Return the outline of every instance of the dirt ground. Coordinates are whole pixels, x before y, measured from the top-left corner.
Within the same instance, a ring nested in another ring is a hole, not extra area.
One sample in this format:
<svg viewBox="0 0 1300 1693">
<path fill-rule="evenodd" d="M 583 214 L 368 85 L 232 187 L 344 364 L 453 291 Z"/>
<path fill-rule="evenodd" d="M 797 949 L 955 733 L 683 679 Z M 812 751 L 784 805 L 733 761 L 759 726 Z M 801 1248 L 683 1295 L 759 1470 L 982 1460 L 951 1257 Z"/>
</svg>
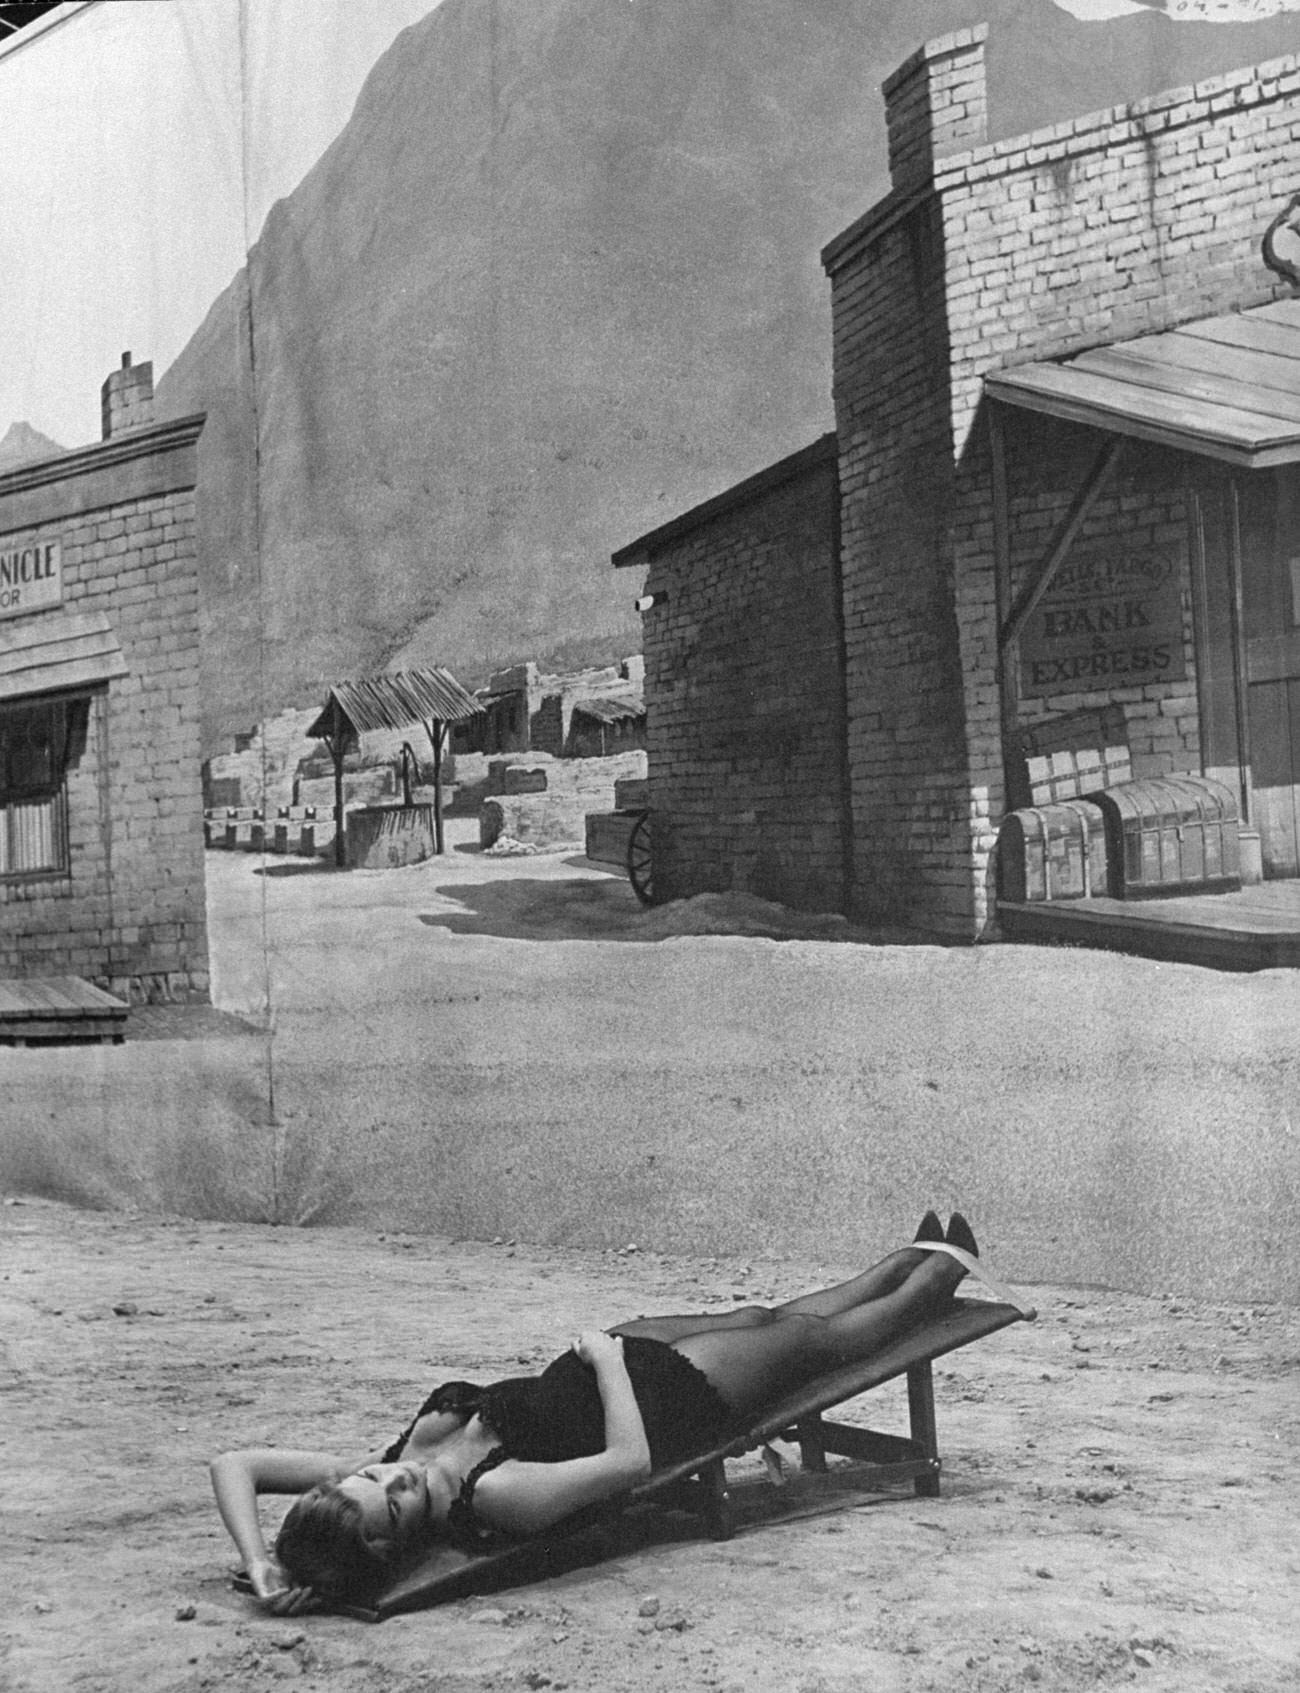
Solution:
<svg viewBox="0 0 1300 1693">
<path fill-rule="evenodd" d="M 861 1689 L 984 1692 L 1032 1684 L 1048 1693 L 1134 1682 L 1154 1690 L 1279 1693 L 1300 1681 L 1296 1596 L 1300 1310 L 1041 1287 L 1029 1291 L 1041 1314 L 935 1366 L 943 1497 L 864 1495 L 837 1476 L 771 1491 L 754 1464 L 736 1470 L 752 1523 L 728 1543 L 674 1533 L 587 1569 L 370 1626 L 338 1618 L 266 1618 L 228 1585 L 233 1554 L 212 1504 L 205 1461 L 224 1447 L 282 1442 L 359 1455 L 393 1433 L 433 1379 L 539 1368 L 578 1328 L 646 1311 L 782 1299 L 858 1266 L 769 1259 L 695 1260 L 626 1249 L 587 1253 L 339 1229 L 294 1229 L 95 1213 L 12 1195 L 0 1209 L 0 1495 L 5 1499 L 5 1616 L 0 1625 L 0 1685 L 9 1693 L 198 1693 L 205 1689 L 514 1689 L 838 1693 Z M 904 1398 L 891 1386 L 851 1408 L 851 1419 L 904 1429 Z M 793 1499 L 811 1514 L 764 1522 Z M 893 1243 L 864 1237 L 864 1261 Z"/>
</svg>

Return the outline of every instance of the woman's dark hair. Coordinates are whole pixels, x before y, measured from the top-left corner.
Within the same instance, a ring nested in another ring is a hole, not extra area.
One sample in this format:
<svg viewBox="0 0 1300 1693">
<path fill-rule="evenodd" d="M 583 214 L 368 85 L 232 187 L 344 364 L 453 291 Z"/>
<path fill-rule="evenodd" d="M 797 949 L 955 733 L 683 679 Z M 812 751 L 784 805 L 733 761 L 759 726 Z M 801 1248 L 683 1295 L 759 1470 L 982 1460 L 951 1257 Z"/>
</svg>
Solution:
<svg viewBox="0 0 1300 1693">
<path fill-rule="evenodd" d="M 275 1556 L 295 1582 L 310 1587 L 326 1601 L 365 1601 L 372 1598 L 390 1572 L 391 1547 L 386 1543 L 377 1543 L 366 1537 L 360 1503 L 334 1485 L 320 1485 L 301 1495 L 288 1512 L 275 1539 Z"/>
</svg>

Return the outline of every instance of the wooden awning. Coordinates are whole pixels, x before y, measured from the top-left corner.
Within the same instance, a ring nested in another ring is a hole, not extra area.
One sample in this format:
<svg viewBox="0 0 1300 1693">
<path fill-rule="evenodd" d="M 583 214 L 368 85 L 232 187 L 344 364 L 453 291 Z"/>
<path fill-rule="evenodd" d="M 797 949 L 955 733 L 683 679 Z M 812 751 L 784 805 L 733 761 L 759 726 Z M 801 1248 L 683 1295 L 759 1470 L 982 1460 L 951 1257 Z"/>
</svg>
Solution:
<svg viewBox="0 0 1300 1693">
<path fill-rule="evenodd" d="M 984 381 L 988 397 L 1017 407 L 1252 469 L 1300 462 L 1300 300 L 1288 300 L 1232 314 L 1196 321 L 1170 331 L 1095 348 L 1064 361 L 1034 363 L 989 374 Z"/>
<path fill-rule="evenodd" d="M 59 611 L 0 621 L 0 701 L 102 684 L 127 676 L 130 670 L 107 618 L 101 613 L 72 613 Z"/>
<path fill-rule="evenodd" d="M 593 721 L 606 724 L 645 717 L 646 709 L 643 700 L 635 696 L 620 695 L 616 696 L 593 696 L 574 702 L 573 716 L 582 716 Z"/>
<path fill-rule="evenodd" d="M 434 757 L 434 824 L 436 853 L 444 852 L 441 765 L 446 725 L 478 716 L 483 707 L 447 670 L 436 667 L 334 684 L 329 691 L 323 709 L 307 730 L 307 736 L 327 741 L 333 758 L 335 774 L 335 859 L 341 867 L 346 861 L 343 762 L 346 748 L 361 733 L 383 730 L 399 730 L 423 724 L 432 745 Z"/>
<path fill-rule="evenodd" d="M 335 734 L 338 721 L 360 734 L 382 729 L 399 730 L 429 721 L 458 722 L 480 714 L 483 706 L 444 668 L 428 668 L 332 685 L 321 713 L 306 731 L 308 737 L 325 739 Z"/>
</svg>

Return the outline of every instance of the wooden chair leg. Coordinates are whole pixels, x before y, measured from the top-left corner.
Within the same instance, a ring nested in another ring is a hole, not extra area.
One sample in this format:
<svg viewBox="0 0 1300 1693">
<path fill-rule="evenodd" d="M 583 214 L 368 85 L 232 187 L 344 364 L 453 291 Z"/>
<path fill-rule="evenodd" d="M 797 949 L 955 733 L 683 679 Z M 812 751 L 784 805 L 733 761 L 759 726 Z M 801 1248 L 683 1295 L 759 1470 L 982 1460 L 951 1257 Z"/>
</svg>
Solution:
<svg viewBox="0 0 1300 1693">
<path fill-rule="evenodd" d="M 810 1473 L 825 1473 L 827 1468 L 822 1419 L 819 1413 L 798 1422 L 795 1433 L 800 1449 L 802 1469 Z"/>
<path fill-rule="evenodd" d="M 924 1360 L 907 1369 L 909 1413 L 911 1439 L 931 1467 L 928 1473 L 914 1479 L 915 1494 L 924 1497 L 937 1497 L 940 1491 L 939 1461 L 931 1364 L 929 1360 Z"/>
<path fill-rule="evenodd" d="M 699 1473 L 699 1485 L 703 1491 L 703 1512 L 710 1534 L 714 1539 L 723 1540 L 733 1538 L 735 1531 L 735 1518 L 726 1478 L 725 1461 L 716 1459 L 703 1467 Z"/>
</svg>

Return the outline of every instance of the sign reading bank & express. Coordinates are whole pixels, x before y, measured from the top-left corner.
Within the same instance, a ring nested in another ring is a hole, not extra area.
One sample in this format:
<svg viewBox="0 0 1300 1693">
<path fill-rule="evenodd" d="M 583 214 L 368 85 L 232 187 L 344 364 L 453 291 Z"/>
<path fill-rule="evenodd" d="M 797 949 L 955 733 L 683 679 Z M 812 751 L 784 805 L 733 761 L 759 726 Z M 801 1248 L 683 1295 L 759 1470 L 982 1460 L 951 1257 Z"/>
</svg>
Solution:
<svg viewBox="0 0 1300 1693">
<path fill-rule="evenodd" d="M 61 544 L 56 540 L 9 548 L 0 546 L 0 617 L 14 616 L 59 604 L 62 599 Z"/>
<path fill-rule="evenodd" d="M 1108 692 L 1114 689 L 1182 679 L 1185 674 L 1182 595 L 1179 569 L 1174 554 L 1153 551 L 1072 561 L 1063 566 L 1031 618 L 1021 640 L 1021 692 L 1030 696 Z"/>
</svg>

